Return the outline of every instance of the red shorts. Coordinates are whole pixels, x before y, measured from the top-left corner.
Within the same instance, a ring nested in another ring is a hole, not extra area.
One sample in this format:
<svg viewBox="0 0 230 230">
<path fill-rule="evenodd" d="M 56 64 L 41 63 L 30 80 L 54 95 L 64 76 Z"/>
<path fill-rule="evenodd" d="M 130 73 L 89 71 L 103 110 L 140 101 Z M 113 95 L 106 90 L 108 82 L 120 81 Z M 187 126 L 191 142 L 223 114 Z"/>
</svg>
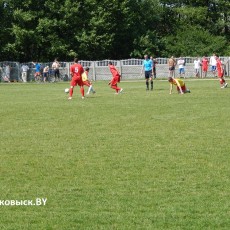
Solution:
<svg viewBox="0 0 230 230">
<path fill-rule="evenodd" d="M 87 80 L 85 81 L 83 81 L 83 85 L 85 85 L 89 87 L 90 87 L 91 83 Z"/>
<path fill-rule="evenodd" d="M 120 75 L 115 75 L 111 81 L 111 85 L 115 85 L 120 82 Z"/>
<path fill-rule="evenodd" d="M 40 76 L 42 74 L 39 72 L 35 72 L 34 76 L 37 77 L 35 76 Z"/>
<path fill-rule="evenodd" d="M 202 69 L 205 73 L 206 72 L 208 71 L 208 66 L 203 66 Z"/>
<path fill-rule="evenodd" d="M 186 91 L 186 87 L 185 84 L 182 86 L 181 87 L 182 91 L 185 92 Z M 178 86 L 177 87 L 177 91 L 181 92 L 180 91 L 180 90 Z"/>
<path fill-rule="evenodd" d="M 75 86 L 80 85 L 78 86 L 83 86 L 82 78 L 80 77 L 73 77 L 70 84 L 71 86 Z"/>
</svg>

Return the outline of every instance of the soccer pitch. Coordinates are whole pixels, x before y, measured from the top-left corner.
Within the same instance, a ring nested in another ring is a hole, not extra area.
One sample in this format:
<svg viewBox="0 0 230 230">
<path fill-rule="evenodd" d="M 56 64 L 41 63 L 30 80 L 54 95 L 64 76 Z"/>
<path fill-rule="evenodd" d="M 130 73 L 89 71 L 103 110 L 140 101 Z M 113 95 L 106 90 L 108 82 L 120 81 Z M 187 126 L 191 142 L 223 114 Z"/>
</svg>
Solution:
<svg viewBox="0 0 230 230">
<path fill-rule="evenodd" d="M 187 87 L 191 90 L 191 94 L 178 95 L 174 87 L 173 95 L 169 95 L 169 82 L 158 80 L 154 81 L 154 91 L 145 92 L 145 82 L 122 82 L 118 85 L 124 88 L 124 93 L 118 95 L 103 81 L 93 83 L 97 94 L 88 96 L 82 101 L 79 88 L 75 87 L 72 101 L 68 101 L 64 90 L 70 83 L 44 84 L 0 84 L 1 125 L 0 160 L 1 175 L 0 194 L 0 225 L 1 229 L 166 229 L 230 229 L 230 149 L 229 145 L 230 129 L 230 88 L 220 89 L 219 82 L 215 80 L 185 80 Z"/>
</svg>

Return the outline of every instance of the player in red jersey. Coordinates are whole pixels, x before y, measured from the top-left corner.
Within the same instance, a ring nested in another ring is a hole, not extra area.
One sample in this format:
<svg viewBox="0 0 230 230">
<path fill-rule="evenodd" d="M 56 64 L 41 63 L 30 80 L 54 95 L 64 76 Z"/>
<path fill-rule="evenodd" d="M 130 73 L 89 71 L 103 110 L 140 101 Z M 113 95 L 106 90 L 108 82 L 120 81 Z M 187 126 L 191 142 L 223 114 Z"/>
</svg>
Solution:
<svg viewBox="0 0 230 230">
<path fill-rule="evenodd" d="M 80 86 L 81 96 L 82 94 L 82 99 L 84 99 L 84 91 L 82 79 L 82 75 L 84 72 L 84 70 L 81 64 L 78 63 L 78 58 L 75 58 L 74 61 L 74 65 L 73 63 L 70 67 L 70 74 L 72 78 L 70 85 L 69 96 L 68 100 L 69 99 L 70 101 L 72 98 L 73 92 L 73 88 L 78 85 Z"/>
<path fill-rule="evenodd" d="M 216 60 L 217 64 L 216 62 L 217 73 L 221 87 L 221 88 L 225 88 L 228 86 L 228 82 L 227 84 L 224 78 L 224 71 L 221 60 L 220 59 L 218 55 L 216 55 Z"/>
<path fill-rule="evenodd" d="M 123 90 L 123 89 L 118 87 L 117 84 L 118 83 L 120 82 L 121 76 L 119 72 L 116 68 L 112 63 L 113 62 L 109 62 L 108 67 L 109 65 L 110 72 L 111 72 L 113 77 L 112 78 L 110 82 L 109 81 L 109 86 L 110 84 L 111 88 L 115 89 L 117 94 L 122 92 Z"/>
<path fill-rule="evenodd" d="M 202 66 L 202 78 L 208 77 L 207 76 L 208 66 L 209 62 L 208 58 L 204 56 L 201 62 Z"/>
</svg>

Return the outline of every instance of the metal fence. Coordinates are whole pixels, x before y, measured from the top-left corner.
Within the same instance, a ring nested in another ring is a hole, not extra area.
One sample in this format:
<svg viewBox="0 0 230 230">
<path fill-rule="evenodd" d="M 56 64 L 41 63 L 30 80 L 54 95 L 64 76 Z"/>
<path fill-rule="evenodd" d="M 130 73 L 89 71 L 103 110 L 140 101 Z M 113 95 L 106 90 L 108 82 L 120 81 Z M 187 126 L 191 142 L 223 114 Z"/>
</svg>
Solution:
<svg viewBox="0 0 230 230">
<path fill-rule="evenodd" d="M 143 79 L 144 77 L 141 73 L 142 69 L 143 59 L 128 59 L 124 60 L 111 60 L 89 61 L 84 61 L 82 60 L 78 62 L 84 66 L 82 67 L 89 67 L 89 79 L 96 81 L 97 80 L 111 80 L 111 74 L 107 64 L 111 61 L 115 65 L 122 75 L 122 80 L 134 80 Z M 12 62 L 7 61 L 3 62 L 0 62 L 0 80 L 4 82 L 4 77 L 6 73 L 7 66 L 10 66 L 10 81 L 15 82 L 22 82 L 21 71 L 21 66 L 24 64 L 28 65 L 29 69 L 28 72 L 27 81 L 30 82 L 34 81 L 35 66 L 32 62 L 26 63 Z M 168 77 L 168 71 L 167 58 L 157 58 L 157 62 L 156 68 L 157 78 L 163 79 Z M 70 67 L 73 63 L 71 62 L 60 62 L 60 81 L 70 81 L 70 76 L 69 71 Z M 185 68 L 185 77 L 190 78 L 195 76 L 194 63 L 195 57 L 184 57 L 186 63 Z M 223 63 L 225 68 L 225 76 L 230 76 L 230 57 L 220 57 Z M 45 63 L 40 63 L 43 67 L 48 66 L 52 69 L 52 62 Z M 210 78 L 214 77 L 210 68 L 206 76 Z M 176 77 L 179 76 L 178 66 L 176 66 Z M 200 74 L 202 78 L 202 70 L 200 67 Z"/>
</svg>

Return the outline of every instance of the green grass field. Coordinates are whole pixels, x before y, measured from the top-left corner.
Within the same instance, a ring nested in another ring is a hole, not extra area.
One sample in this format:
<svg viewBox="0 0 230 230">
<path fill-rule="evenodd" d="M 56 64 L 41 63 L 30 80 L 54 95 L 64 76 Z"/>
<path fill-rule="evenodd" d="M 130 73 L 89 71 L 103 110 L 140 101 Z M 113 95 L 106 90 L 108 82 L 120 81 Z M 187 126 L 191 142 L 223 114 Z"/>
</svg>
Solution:
<svg viewBox="0 0 230 230">
<path fill-rule="evenodd" d="M 0 205 L 0 229 L 67 229 L 195 229 L 230 229 L 230 147 L 229 143 L 230 131 L 230 88 L 220 89 L 218 80 L 186 80 L 186 84 L 192 94 L 178 95 L 175 91 L 169 96 L 169 82 L 156 80 L 153 92 L 146 92 L 144 82 L 121 82 L 120 86 L 125 89 L 123 94 L 115 95 L 113 90 L 108 87 L 107 82 L 94 82 L 97 93 L 81 100 L 79 88 L 75 88 L 73 100 L 68 101 L 64 90 L 70 83 L 46 84 L 0 84 L 1 127 L 0 160 L 0 202 L 11 200 L 36 200 L 36 198 L 48 198 L 45 205 L 4 205 Z"/>
</svg>

